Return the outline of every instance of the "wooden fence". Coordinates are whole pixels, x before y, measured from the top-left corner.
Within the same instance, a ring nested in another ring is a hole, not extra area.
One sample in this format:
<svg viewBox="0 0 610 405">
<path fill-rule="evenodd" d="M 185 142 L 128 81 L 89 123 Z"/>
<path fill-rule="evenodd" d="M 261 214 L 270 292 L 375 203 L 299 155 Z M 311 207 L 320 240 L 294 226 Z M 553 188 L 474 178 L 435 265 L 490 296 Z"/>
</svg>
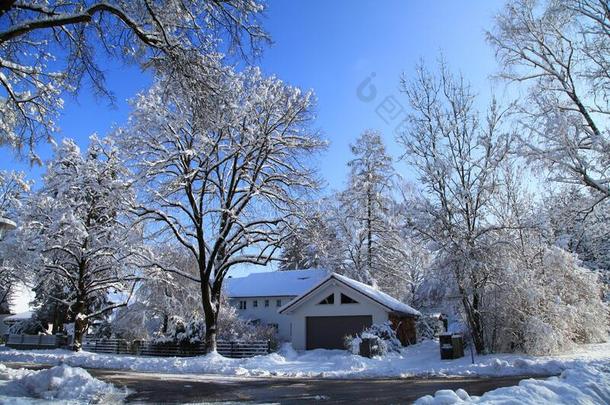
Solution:
<svg viewBox="0 0 610 405">
<path fill-rule="evenodd" d="M 62 347 L 67 344 L 67 340 L 65 336 L 59 335 L 27 335 L 19 334 L 21 335 L 10 334 L 7 339 L 6 346 L 17 349 L 50 349 Z"/>
<path fill-rule="evenodd" d="M 83 346 L 83 350 L 100 353 L 129 354 L 134 355 L 168 357 L 191 357 L 205 354 L 205 348 L 203 344 L 189 345 L 183 345 L 173 342 L 159 343 L 148 341 L 141 341 L 137 340 L 132 342 L 120 339 L 89 339 L 84 340 Z M 271 353 L 271 346 L 269 341 L 252 341 L 248 342 L 230 341 L 219 340 L 217 343 L 217 349 L 218 353 L 226 357 L 235 358 L 242 358 Z"/>
</svg>

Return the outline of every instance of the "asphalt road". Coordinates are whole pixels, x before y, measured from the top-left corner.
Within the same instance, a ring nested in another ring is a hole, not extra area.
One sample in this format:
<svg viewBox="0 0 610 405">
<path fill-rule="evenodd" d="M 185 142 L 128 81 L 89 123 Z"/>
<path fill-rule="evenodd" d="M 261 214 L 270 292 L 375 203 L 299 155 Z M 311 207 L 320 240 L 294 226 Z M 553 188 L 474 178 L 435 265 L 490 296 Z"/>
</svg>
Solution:
<svg viewBox="0 0 610 405">
<path fill-rule="evenodd" d="M 126 401 L 132 403 L 156 404 L 211 403 L 240 403 L 263 404 L 271 403 L 288 404 L 300 404 L 314 402 L 329 404 L 407 404 L 426 394 L 432 394 L 438 390 L 463 388 L 472 395 L 478 395 L 496 388 L 517 385 L 520 380 L 531 376 L 476 378 L 419 378 L 397 379 L 324 379 L 231 377 L 211 375 L 198 375 L 156 374 L 94 369 L 88 369 L 91 375 L 120 387 L 127 387 L 131 392 Z M 28 364 L 6 364 L 15 367 L 40 368 L 40 366 Z"/>
</svg>

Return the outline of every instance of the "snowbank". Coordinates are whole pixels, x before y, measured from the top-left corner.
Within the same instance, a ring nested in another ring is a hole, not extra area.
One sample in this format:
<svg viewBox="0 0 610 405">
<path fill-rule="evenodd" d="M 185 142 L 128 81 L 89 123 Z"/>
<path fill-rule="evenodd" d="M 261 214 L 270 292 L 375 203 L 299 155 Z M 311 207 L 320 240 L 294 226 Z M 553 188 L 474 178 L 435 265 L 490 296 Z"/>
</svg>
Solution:
<svg viewBox="0 0 610 405">
<path fill-rule="evenodd" d="M 62 365 L 39 371 L 34 371 L 23 369 L 12 369 L 0 364 L 0 403 L 21 403 L 30 401 L 25 399 L 33 398 L 50 401 L 58 401 L 66 403 L 105 403 L 120 402 L 125 397 L 126 393 L 109 384 L 94 378 L 85 370 L 81 368 L 74 368 L 67 365 Z"/>
<path fill-rule="evenodd" d="M 461 389 L 455 391 L 449 390 L 441 390 L 436 392 L 434 396 L 428 395 L 417 400 L 414 405 L 484 404 L 507 404 L 511 403 L 544 405 L 542 404 L 556 405 L 567 404 L 610 404 L 610 365 L 596 367 L 588 366 L 581 366 L 565 371 L 558 377 L 552 377 L 546 380 L 527 379 L 520 382 L 518 386 L 501 388 L 488 392 L 481 396 L 469 396 L 467 392 Z"/>
<path fill-rule="evenodd" d="M 464 375 L 472 376 L 557 375 L 563 371 L 583 363 L 596 364 L 610 361 L 610 343 L 583 346 L 571 355 L 536 357 L 511 354 L 475 357 L 475 364 L 471 364 L 470 356 L 455 360 L 440 360 L 438 342 L 427 341 L 407 348 L 398 353 L 392 353 L 384 357 L 369 359 L 338 350 L 313 350 L 299 354 L 286 345 L 277 353 L 245 359 L 228 359 L 216 353 L 192 358 L 162 358 L 121 355 L 100 354 L 85 352 L 76 353 L 62 350 L 19 351 L 0 347 L 0 361 L 27 362 L 49 364 L 66 364 L 76 367 L 129 370 L 143 372 L 174 373 L 215 374 L 250 376 L 312 377 L 323 378 L 359 378 Z"/>
</svg>

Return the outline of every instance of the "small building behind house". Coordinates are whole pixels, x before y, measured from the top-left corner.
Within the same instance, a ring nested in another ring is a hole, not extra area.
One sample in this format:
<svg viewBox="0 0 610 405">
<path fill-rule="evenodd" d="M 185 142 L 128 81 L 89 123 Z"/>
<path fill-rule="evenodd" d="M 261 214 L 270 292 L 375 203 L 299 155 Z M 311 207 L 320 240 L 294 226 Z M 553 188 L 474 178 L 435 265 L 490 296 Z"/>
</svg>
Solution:
<svg viewBox="0 0 610 405">
<path fill-rule="evenodd" d="M 328 271 L 321 269 L 309 269 L 305 270 L 280 271 L 252 273 L 244 277 L 235 277 L 227 278 L 225 282 L 225 291 L 229 299 L 229 303 L 237 309 L 240 317 L 253 322 L 271 326 L 276 328 L 280 341 L 290 341 L 291 316 L 278 313 L 279 309 L 316 285 L 328 275 Z"/>
<path fill-rule="evenodd" d="M 8 330 L 14 325 L 21 322 L 27 321 L 31 319 L 34 311 L 25 311 L 23 312 L 3 317 L 2 321 L 3 327 L 2 329 L 4 334 L 8 333 Z"/>
</svg>

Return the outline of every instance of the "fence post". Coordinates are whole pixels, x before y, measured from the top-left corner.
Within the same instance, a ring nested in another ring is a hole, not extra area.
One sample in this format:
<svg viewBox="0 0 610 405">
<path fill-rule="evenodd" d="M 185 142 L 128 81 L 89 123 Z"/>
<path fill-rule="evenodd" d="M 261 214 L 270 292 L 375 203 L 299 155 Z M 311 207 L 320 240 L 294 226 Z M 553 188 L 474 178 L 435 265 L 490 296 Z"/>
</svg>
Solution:
<svg viewBox="0 0 610 405">
<path fill-rule="evenodd" d="M 267 341 L 267 354 L 271 353 L 271 341 L 269 338 Z"/>
</svg>

